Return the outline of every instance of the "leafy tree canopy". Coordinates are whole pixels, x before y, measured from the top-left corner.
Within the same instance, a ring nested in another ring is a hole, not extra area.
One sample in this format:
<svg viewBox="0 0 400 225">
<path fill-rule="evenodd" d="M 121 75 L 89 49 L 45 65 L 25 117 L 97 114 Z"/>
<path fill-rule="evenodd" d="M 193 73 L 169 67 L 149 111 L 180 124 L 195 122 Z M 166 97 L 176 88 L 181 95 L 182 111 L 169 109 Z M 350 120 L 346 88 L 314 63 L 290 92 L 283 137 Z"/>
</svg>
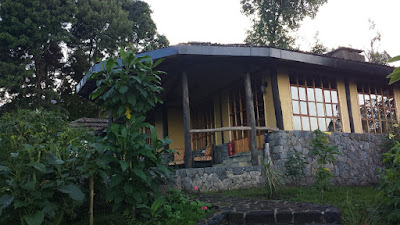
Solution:
<svg viewBox="0 0 400 225">
<path fill-rule="evenodd" d="M 130 46 L 135 52 L 168 46 L 168 41 L 166 37 L 157 33 L 156 26 L 151 17 L 151 11 L 148 4 L 139 0 L 1 0 L 0 9 L 0 82 L 0 105 L 8 103 L 1 108 L 0 113 L 17 108 L 35 108 L 39 106 L 49 109 L 59 108 L 68 111 L 74 118 L 84 116 L 97 116 L 98 108 L 86 100 L 75 95 L 75 86 L 92 65 L 108 56 L 115 56 L 119 50 L 120 46 Z"/>
<path fill-rule="evenodd" d="M 314 18 L 319 9 L 320 6 L 327 2 L 327 0 L 266 0 L 262 1 L 258 0 L 241 0 L 242 8 L 243 13 L 252 19 L 253 24 L 251 30 L 248 31 L 248 35 L 244 42 L 255 45 L 267 45 L 280 48 L 292 48 L 295 39 L 290 36 L 290 32 L 298 29 L 302 20 L 307 16 Z"/>
</svg>

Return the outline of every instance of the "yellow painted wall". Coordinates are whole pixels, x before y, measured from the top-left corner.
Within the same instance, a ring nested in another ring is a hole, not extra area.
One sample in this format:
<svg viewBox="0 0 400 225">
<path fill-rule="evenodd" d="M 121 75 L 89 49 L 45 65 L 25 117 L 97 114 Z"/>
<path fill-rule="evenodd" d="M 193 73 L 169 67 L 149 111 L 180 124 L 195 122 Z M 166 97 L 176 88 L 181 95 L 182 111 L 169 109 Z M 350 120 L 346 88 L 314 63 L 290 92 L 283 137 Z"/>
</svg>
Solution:
<svg viewBox="0 0 400 225">
<path fill-rule="evenodd" d="M 400 89 L 398 87 L 394 87 L 394 96 L 396 111 L 396 116 L 398 122 L 400 119 Z"/>
<path fill-rule="evenodd" d="M 351 133 L 349 116 L 347 102 L 345 86 L 345 83 L 343 78 L 337 78 L 337 83 L 338 95 L 340 107 L 340 114 L 342 121 L 342 132 L 349 133 Z"/>
<path fill-rule="evenodd" d="M 184 149 L 184 129 L 183 116 L 182 107 L 174 107 L 172 108 L 168 108 L 168 130 L 169 138 L 174 141 L 170 144 L 170 149 Z"/>
<path fill-rule="evenodd" d="M 354 127 L 355 134 L 356 133 L 363 133 L 361 119 L 360 109 L 358 101 L 357 85 L 356 84 L 354 81 L 351 80 L 349 81 L 350 97 L 352 112 Z"/>
<path fill-rule="evenodd" d="M 269 127 L 277 127 L 276 120 L 272 91 L 271 78 L 269 73 L 265 73 L 263 77 L 263 82 L 267 81 L 268 85 L 263 96 L 264 100 L 264 110 L 266 122 L 266 126 Z"/>
<path fill-rule="evenodd" d="M 290 89 L 290 83 L 288 71 L 282 69 L 278 69 L 277 74 L 278 72 L 277 79 L 278 87 L 281 104 L 283 120 L 284 130 L 289 130 L 289 131 L 293 130 L 293 118 L 292 107 Z"/>
</svg>

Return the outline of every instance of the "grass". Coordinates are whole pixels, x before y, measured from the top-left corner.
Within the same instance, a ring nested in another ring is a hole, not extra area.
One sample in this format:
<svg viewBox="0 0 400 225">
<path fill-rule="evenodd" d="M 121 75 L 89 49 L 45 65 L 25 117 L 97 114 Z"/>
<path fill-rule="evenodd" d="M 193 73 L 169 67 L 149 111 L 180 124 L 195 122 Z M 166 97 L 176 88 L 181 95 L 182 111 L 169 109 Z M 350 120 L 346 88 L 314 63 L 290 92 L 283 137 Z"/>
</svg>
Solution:
<svg viewBox="0 0 400 225">
<path fill-rule="evenodd" d="M 355 187 L 335 186 L 329 191 L 325 192 L 324 201 L 321 201 L 320 196 L 320 192 L 312 187 L 287 187 L 280 190 L 277 196 L 271 199 L 278 200 L 283 200 L 297 202 L 307 202 L 331 205 L 341 209 L 343 224 L 350 225 L 368 224 L 369 225 L 376 224 L 383 225 L 382 221 L 381 212 L 388 199 L 383 196 L 373 187 Z M 245 191 L 241 190 L 234 190 L 216 193 L 208 193 L 211 194 L 217 194 L 225 196 L 229 196 L 243 198 L 267 199 L 267 190 L 264 188 L 253 188 Z"/>
</svg>

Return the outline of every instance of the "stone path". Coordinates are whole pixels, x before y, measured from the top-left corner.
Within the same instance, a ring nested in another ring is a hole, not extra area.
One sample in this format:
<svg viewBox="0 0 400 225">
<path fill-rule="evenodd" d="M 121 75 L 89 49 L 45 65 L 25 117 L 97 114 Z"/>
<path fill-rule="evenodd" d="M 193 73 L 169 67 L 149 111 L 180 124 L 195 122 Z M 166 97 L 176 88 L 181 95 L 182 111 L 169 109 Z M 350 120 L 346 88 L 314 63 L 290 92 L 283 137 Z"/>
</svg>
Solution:
<svg viewBox="0 0 400 225">
<path fill-rule="evenodd" d="M 209 215 L 207 219 L 199 223 L 199 225 L 235 224 L 236 225 L 262 225 L 277 224 L 282 225 L 291 224 L 301 225 L 299 224 L 330 225 L 336 225 L 341 224 L 340 218 L 341 214 L 339 209 L 328 205 L 320 205 L 311 203 L 291 202 L 275 200 L 264 200 L 237 198 L 213 195 L 208 195 L 201 194 L 196 195 L 196 199 L 211 204 L 215 210 L 213 214 Z"/>
</svg>

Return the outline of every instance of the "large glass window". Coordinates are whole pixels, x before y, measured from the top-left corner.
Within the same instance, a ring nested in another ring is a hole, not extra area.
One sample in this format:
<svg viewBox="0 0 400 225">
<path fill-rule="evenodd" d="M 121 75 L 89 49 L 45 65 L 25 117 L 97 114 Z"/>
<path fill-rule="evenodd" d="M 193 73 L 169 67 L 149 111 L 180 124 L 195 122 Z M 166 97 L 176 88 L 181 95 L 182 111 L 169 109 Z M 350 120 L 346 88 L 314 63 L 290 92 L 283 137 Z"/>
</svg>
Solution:
<svg viewBox="0 0 400 225">
<path fill-rule="evenodd" d="M 396 122 L 396 112 L 393 92 L 393 88 L 383 85 L 379 85 L 364 83 L 358 83 L 357 86 L 358 96 L 358 100 L 360 108 L 361 117 L 363 132 L 368 133 L 387 133 L 389 126 Z"/>
<path fill-rule="evenodd" d="M 313 76 L 291 75 L 290 78 L 290 82 L 293 116 L 293 120 L 294 130 L 300 130 L 311 131 L 319 128 L 322 131 L 333 131 L 337 132 L 342 131 L 342 127 L 340 113 L 340 104 L 339 104 L 337 87 L 335 79 L 318 76 Z"/>
</svg>

